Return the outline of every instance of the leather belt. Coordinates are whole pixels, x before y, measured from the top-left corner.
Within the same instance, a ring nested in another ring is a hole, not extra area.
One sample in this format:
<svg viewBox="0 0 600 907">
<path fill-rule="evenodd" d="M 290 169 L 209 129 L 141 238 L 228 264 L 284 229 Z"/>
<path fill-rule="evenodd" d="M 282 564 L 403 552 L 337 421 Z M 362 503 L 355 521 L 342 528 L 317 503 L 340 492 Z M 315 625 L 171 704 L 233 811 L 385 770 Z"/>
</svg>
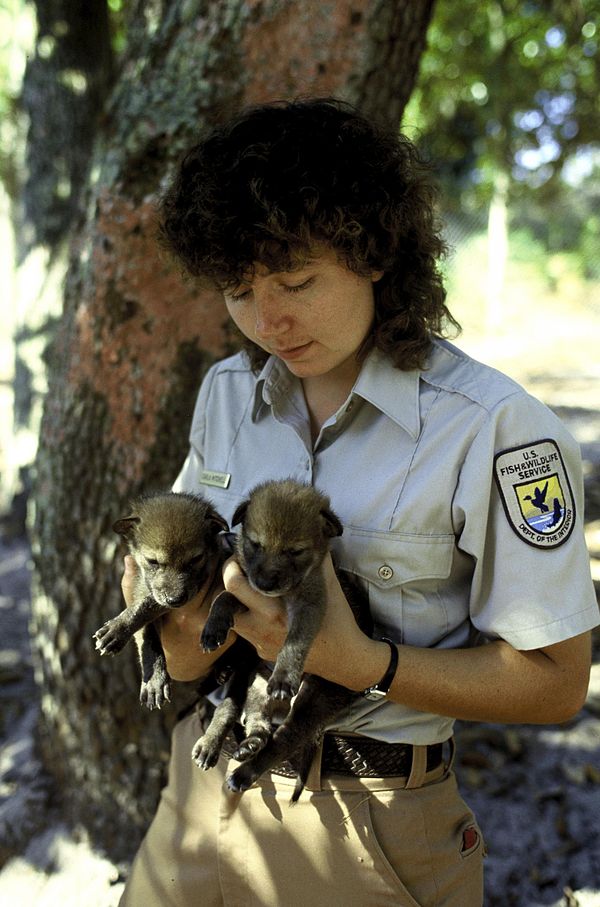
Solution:
<svg viewBox="0 0 600 907">
<path fill-rule="evenodd" d="M 322 769 L 329 773 L 352 775 L 359 777 L 380 777 L 409 776 L 412 767 L 413 746 L 409 744 L 392 744 L 366 737 L 326 734 L 323 743 Z M 443 743 L 427 746 L 426 772 L 432 771 L 442 763 L 443 755 Z"/>
<path fill-rule="evenodd" d="M 321 774 L 338 774 L 359 777 L 408 777 L 411 772 L 413 748 L 412 744 L 392 744 L 361 736 L 326 733 L 323 740 L 321 767 Z M 426 772 L 431 771 L 439 766 L 443 759 L 443 742 L 427 746 Z M 297 777 L 290 763 L 286 762 L 271 769 L 273 774 L 291 778 Z M 230 758 L 235 750 L 235 742 L 228 737 L 223 747 L 223 753 Z"/>
</svg>

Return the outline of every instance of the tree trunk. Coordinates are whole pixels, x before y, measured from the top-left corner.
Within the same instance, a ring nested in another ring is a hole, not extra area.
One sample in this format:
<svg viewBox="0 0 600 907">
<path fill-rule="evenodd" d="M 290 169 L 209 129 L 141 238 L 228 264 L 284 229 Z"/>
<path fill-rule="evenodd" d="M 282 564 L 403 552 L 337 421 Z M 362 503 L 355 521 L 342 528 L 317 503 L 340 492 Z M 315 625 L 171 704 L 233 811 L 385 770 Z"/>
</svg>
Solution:
<svg viewBox="0 0 600 907">
<path fill-rule="evenodd" d="M 74 818 L 84 822 L 111 854 L 131 854 L 156 805 L 168 751 L 168 733 L 176 717 L 177 706 L 149 715 L 137 702 L 138 680 L 133 647 L 114 660 L 99 659 L 90 639 L 96 627 L 121 608 L 119 581 L 122 565 L 111 524 L 124 510 L 128 497 L 142 490 L 169 487 L 186 453 L 188 429 L 197 388 L 208 364 L 229 350 L 222 299 L 183 280 L 156 248 L 154 203 L 165 176 L 199 129 L 241 105 L 297 95 L 337 95 L 359 103 L 365 110 L 397 123 L 415 77 L 433 0 L 341 0 L 329 2 L 171 0 L 163 6 L 156 1 L 139 4 L 129 32 L 129 51 L 104 114 L 94 153 L 86 210 L 73 241 L 62 323 L 51 354 L 50 385 L 41 432 L 35 496 L 33 630 L 42 694 L 43 718 L 40 739 L 46 763 L 69 794 Z M 179 705 L 190 693 L 182 683 Z"/>
<path fill-rule="evenodd" d="M 22 104 L 29 119 L 26 160 L 27 172 L 23 196 L 26 229 L 18 232 L 21 240 L 19 260 L 35 245 L 46 245 L 53 250 L 66 235 L 74 217 L 85 181 L 99 114 L 113 75 L 113 64 L 106 0 L 35 0 L 38 28 L 35 51 L 27 65 L 23 83 Z"/>
</svg>

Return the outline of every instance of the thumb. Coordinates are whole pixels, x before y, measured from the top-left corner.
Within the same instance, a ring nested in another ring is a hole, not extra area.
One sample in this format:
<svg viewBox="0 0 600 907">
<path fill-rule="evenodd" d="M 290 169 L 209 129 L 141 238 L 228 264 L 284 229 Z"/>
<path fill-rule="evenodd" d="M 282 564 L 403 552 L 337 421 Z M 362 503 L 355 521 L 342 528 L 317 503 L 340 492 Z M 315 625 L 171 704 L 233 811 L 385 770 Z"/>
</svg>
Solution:
<svg viewBox="0 0 600 907">
<path fill-rule="evenodd" d="M 126 555 L 124 558 L 124 572 L 125 576 L 134 576 L 137 572 L 137 565 L 134 558 L 130 555 Z"/>
<path fill-rule="evenodd" d="M 135 577 L 137 573 L 137 565 L 134 558 L 130 555 L 124 557 L 124 571 L 121 582 L 121 587 L 125 601 L 128 606 L 132 603 L 133 597 Z"/>
</svg>

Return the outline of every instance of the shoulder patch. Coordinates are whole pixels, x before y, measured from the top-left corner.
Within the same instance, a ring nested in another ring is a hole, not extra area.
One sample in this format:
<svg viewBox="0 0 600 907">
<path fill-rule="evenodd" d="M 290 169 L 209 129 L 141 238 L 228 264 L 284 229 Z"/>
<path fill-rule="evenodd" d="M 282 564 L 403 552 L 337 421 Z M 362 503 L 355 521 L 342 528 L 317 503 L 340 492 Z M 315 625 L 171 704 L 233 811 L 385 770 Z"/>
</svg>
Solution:
<svg viewBox="0 0 600 907">
<path fill-rule="evenodd" d="M 501 451 L 494 458 L 494 474 L 508 522 L 517 535 L 530 545 L 541 549 L 558 547 L 568 539 L 575 525 L 575 505 L 569 480 L 559 448 L 554 440 L 543 439 L 524 446 Z"/>
</svg>

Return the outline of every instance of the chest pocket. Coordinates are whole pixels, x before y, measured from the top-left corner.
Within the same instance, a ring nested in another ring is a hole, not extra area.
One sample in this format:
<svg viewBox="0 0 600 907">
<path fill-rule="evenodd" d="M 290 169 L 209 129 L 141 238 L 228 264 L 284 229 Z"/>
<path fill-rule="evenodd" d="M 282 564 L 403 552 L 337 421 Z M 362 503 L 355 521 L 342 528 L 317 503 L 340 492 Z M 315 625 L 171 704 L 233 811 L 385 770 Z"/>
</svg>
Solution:
<svg viewBox="0 0 600 907">
<path fill-rule="evenodd" d="M 452 569 L 455 546 L 454 535 L 432 536 L 367 531 L 348 526 L 340 539 L 336 540 L 335 557 L 337 566 L 358 576 L 368 590 L 370 607 L 375 623 L 375 635 L 386 635 L 396 642 L 419 646 L 431 646 L 447 635 L 453 623 L 444 594 Z"/>
</svg>

